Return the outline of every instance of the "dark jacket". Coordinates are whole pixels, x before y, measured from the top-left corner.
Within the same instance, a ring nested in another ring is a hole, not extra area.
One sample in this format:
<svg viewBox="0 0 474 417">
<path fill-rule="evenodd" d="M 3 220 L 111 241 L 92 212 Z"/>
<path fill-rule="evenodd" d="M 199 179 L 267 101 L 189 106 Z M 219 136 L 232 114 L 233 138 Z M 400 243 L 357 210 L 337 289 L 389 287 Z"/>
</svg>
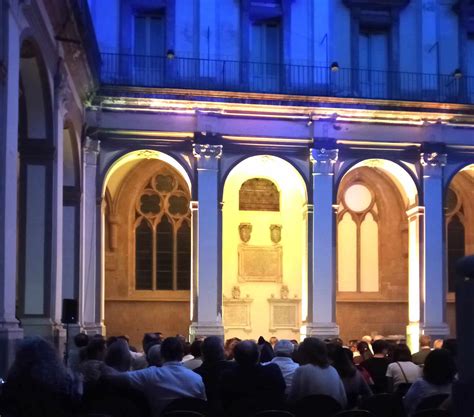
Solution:
<svg viewBox="0 0 474 417">
<path fill-rule="evenodd" d="M 286 385 L 280 369 L 277 365 L 273 364 L 263 365 L 258 364 L 250 367 L 243 367 L 238 365 L 233 369 L 224 372 L 222 377 L 221 392 L 223 404 L 227 415 L 238 416 L 249 416 L 260 410 L 271 408 L 276 409 L 283 406 L 284 400 L 284 393 Z"/>
</svg>

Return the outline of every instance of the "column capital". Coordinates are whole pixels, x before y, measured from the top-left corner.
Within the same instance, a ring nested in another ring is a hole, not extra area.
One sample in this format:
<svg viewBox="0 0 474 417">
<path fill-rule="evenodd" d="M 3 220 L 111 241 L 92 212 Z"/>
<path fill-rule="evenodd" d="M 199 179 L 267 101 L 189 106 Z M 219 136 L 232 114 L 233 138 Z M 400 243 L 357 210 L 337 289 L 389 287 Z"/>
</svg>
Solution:
<svg viewBox="0 0 474 417">
<path fill-rule="evenodd" d="M 427 167 L 430 168 L 439 168 L 444 167 L 447 163 L 447 155 L 446 153 L 434 152 L 421 152 L 420 155 L 420 162 L 424 169 Z"/>
<path fill-rule="evenodd" d="M 338 154 L 339 150 L 334 148 L 335 149 L 317 148 L 310 148 L 310 160 L 313 165 L 313 173 L 324 173 L 328 174 L 333 172 L 334 166 L 338 159 Z"/>
<path fill-rule="evenodd" d="M 68 76 L 64 61 L 61 57 L 58 61 L 54 78 L 54 83 L 55 95 L 57 102 L 57 108 L 61 111 L 63 115 L 66 114 L 66 109 L 71 92 L 68 82 Z"/>
<path fill-rule="evenodd" d="M 205 169 L 217 169 L 218 160 L 222 157 L 223 147 L 222 145 L 206 144 L 193 144 L 193 156 L 197 159 L 198 163 L 198 168 Z"/>
<path fill-rule="evenodd" d="M 96 165 L 97 162 L 97 158 L 100 152 L 100 141 L 98 140 L 93 139 L 87 136 L 84 144 L 83 147 L 84 156 L 84 160 L 87 165 Z"/>
</svg>

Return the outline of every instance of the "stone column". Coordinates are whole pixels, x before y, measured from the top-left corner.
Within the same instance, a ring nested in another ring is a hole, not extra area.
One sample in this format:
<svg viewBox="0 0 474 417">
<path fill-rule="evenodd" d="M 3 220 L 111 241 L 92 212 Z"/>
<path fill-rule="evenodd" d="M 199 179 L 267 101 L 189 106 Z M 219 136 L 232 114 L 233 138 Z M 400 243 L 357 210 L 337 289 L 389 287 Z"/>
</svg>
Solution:
<svg viewBox="0 0 474 417">
<path fill-rule="evenodd" d="M 313 200 L 312 257 L 311 279 L 309 283 L 309 294 L 308 322 L 306 332 L 307 336 L 313 336 L 324 338 L 338 336 L 339 332 L 335 317 L 336 301 L 336 266 L 335 262 L 336 256 L 336 234 L 335 213 L 333 204 L 334 196 L 334 166 L 338 157 L 338 149 L 311 149 L 310 158 L 313 165 L 312 177 L 313 181 Z"/>
<path fill-rule="evenodd" d="M 82 242 L 82 273 L 79 300 L 79 316 L 82 326 L 88 334 L 103 333 L 103 326 L 101 316 L 102 294 L 101 281 L 100 252 L 102 248 L 100 243 L 101 239 L 99 226 L 101 213 L 100 192 L 97 181 L 97 163 L 100 150 L 100 141 L 87 138 L 83 150 L 83 193 L 81 226 L 82 234 L 81 238 Z"/>
<path fill-rule="evenodd" d="M 420 161 L 423 168 L 423 196 L 425 209 L 424 240 L 425 265 L 421 291 L 421 302 L 422 318 L 421 333 L 442 338 L 449 334 L 449 328 L 446 322 L 445 315 L 446 306 L 445 251 L 444 237 L 445 237 L 443 170 L 447 160 L 447 155 L 435 152 L 425 152 L 420 155 Z"/>
<path fill-rule="evenodd" d="M 64 154 L 64 120 L 67 113 L 67 101 L 70 91 L 67 82 L 67 73 L 62 58 L 58 63 L 54 81 L 54 114 L 55 118 L 54 135 L 55 156 L 53 161 L 52 196 L 52 239 L 51 262 L 51 278 L 50 303 L 51 319 L 53 327 L 53 336 L 58 347 L 62 351 L 66 335 L 61 323 L 63 291 L 62 293 L 63 273 L 63 188 Z"/>
<path fill-rule="evenodd" d="M 419 344 L 421 312 L 421 304 L 420 291 L 424 274 L 424 207 L 413 207 L 407 211 L 408 229 L 408 267 L 409 283 L 408 288 L 409 292 L 408 299 L 408 311 L 409 323 L 407 326 L 407 343 L 413 353 L 419 351 Z"/>
<path fill-rule="evenodd" d="M 197 314 L 190 328 L 190 333 L 193 337 L 215 335 L 223 336 L 224 332 L 221 311 L 221 294 L 222 288 L 220 268 L 221 254 L 220 236 L 222 232 L 219 219 L 221 212 L 219 208 L 219 160 L 222 154 L 222 145 L 194 144 L 193 153 L 197 160 L 197 167 L 198 175 L 197 180 L 199 209 L 192 213 L 197 216 L 197 248 L 193 248 L 197 254 L 197 271 L 193 274 L 197 282 L 197 292 L 196 296 Z"/>
<path fill-rule="evenodd" d="M 17 265 L 17 186 L 18 174 L 17 170 L 18 158 L 18 110 L 19 88 L 20 52 L 20 29 L 11 9 L 9 9 L 8 2 L 1 2 L 0 25 L 1 29 L 0 40 L 4 45 L 0 58 L 2 62 L 4 75 L 0 80 L 0 142 L 0 375 L 5 375 L 6 371 L 13 360 L 16 342 L 23 337 L 23 330 L 19 328 L 18 321 L 15 314 Z"/>
</svg>

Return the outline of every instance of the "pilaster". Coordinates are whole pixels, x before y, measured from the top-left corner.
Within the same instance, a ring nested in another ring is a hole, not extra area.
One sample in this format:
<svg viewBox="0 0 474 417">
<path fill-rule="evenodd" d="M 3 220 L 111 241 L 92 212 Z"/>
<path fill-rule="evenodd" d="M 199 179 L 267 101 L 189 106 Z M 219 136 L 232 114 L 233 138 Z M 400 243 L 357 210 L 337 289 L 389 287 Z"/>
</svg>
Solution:
<svg viewBox="0 0 474 417">
<path fill-rule="evenodd" d="M 333 205 L 334 195 L 334 167 L 338 157 L 338 149 L 315 148 L 310 150 L 310 159 L 312 164 L 313 194 L 312 260 L 312 277 L 308 290 L 309 301 L 308 322 L 305 335 L 323 338 L 338 336 L 339 328 L 336 322 L 335 312 L 336 306 L 336 266 L 335 262 L 336 234 L 335 214 Z"/>
<path fill-rule="evenodd" d="M 422 315 L 421 330 L 423 334 L 428 334 L 434 337 L 444 337 L 449 334 L 449 328 L 445 319 L 446 307 L 445 251 L 444 239 L 445 235 L 443 178 L 443 169 L 447 161 L 447 155 L 444 153 L 427 151 L 420 154 L 420 161 L 423 171 L 423 196 L 425 209 L 424 230 L 424 273 L 421 288 Z"/>
<path fill-rule="evenodd" d="M 190 328 L 191 337 L 215 335 L 223 336 L 224 332 L 222 323 L 220 299 L 221 279 L 220 267 L 221 257 L 220 236 L 222 232 L 219 219 L 221 212 L 219 208 L 219 161 L 222 155 L 222 145 L 193 144 L 193 153 L 197 162 L 198 194 L 199 209 L 192 214 L 197 215 L 197 237 L 192 242 L 198 246 L 193 249 L 197 252 L 196 271 L 192 274 L 196 281 L 196 314 Z"/>
</svg>

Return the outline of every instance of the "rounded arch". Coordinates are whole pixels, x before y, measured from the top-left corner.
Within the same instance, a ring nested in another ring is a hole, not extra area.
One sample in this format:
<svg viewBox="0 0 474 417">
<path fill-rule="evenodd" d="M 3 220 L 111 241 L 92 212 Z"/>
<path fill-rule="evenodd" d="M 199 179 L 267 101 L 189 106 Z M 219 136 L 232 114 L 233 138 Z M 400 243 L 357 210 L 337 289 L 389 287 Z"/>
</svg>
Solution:
<svg viewBox="0 0 474 417">
<path fill-rule="evenodd" d="M 270 158 L 274 158 L 282 162 L 287 166 L 289 165 L 298 175 L 303 182 L 305 186 L 306 192 L 307 199 L 308 197 L 309 178 L 306 178 L 303 171 L 299 167 L 295 165 L 293 160 L 290 158 L 288 158 L 284 155 L 278 155 L 267 153 L 262 152 L 262 153 L 255 154 L 249 157 L 248 155 L 242 155 L 235 159 L 227 168 L 222 176 L 220 191 L 220 196 L 223 197 L 225 184 L 229 176 L 234 170 L 237 167 L 242 163 L 251 158 L 257 158 L 261 157 Z"/>
<path fill-rule="evenodd" d="M 336 185 L 337 190 L 345 176 L 350 172 L 361 167 L 369 167 L 378 169 L 388 176 L 396 186 L 405 203 L 406 208 L 417 205 L 419 202 L 419 191 L 417 183 L 412 173 L 407 170 L 401 163 L 387 159 L 375 158 L 357 160 L 345 167 L 338 177 Z"/>
<path fill-rule="evenodd" d="M 123 154 L 110 163 L 106 170 L 102 185 L 101 195 L 104 197 L 107 187 L 110 183 L 111 178 L 118 172 L 126 173 L 136 166 L 140 161 L 154 159 L 162 161 L 170 165 L 178 171 L 185 181 L 189 189 L 190 193 L 192 193 L 192 183 L 191 178 L 187 170 L 177 159 L 170 155 L 161 151 L 146 149 L 140 149 Z"/>
<path fill-rule="evenodd" d="M 29 37 L 22 41 L 20 52 L 20 109 L 19 130 L 20 140 L 33 139 L 41 139 L 51 141 L 53 137 L 52 132 L 53 121 L 52 110 L 51 84 L 49 74 L 40 48 L 34 39 Z"/>
<path fill-rule="evenodd" d="M 81 184 L 80 152 L 80 144 L 73 124 L 70 120 L 66 119 L 64 123 L 63 132 L 63 182 L 64 186 L 79 188 Z"/>
<path fill-rule="evenodd" d="M 281 186 L 288 185 L 296 189 L 307 203 L 308 199 L 307 185 L 304 178 L 296 167 L 284 158 L 277 156 L 265 154 L 242 158 L 234 164 L 228 171 L 223 179 L 222 194 L 223 200 L 225 203 L 226 192 L 227 186 L 232 178 L 238 176 L 242 179 L 242 183 L 250 179 L 257 177 L 266 179 L 274 182 L 281 192 Z"/>
<path fill-rule="evenodd" d="M 449 176 L 446 181 L 446 185 L 445 190 L 447 191 L 456 175 L 463 173 L 463 172 L 473 176 L 474 178 L 474 162 L 465 162 L 467 163 L 460 164 L 459 167 L 451 172 Z"/>
</svg>

